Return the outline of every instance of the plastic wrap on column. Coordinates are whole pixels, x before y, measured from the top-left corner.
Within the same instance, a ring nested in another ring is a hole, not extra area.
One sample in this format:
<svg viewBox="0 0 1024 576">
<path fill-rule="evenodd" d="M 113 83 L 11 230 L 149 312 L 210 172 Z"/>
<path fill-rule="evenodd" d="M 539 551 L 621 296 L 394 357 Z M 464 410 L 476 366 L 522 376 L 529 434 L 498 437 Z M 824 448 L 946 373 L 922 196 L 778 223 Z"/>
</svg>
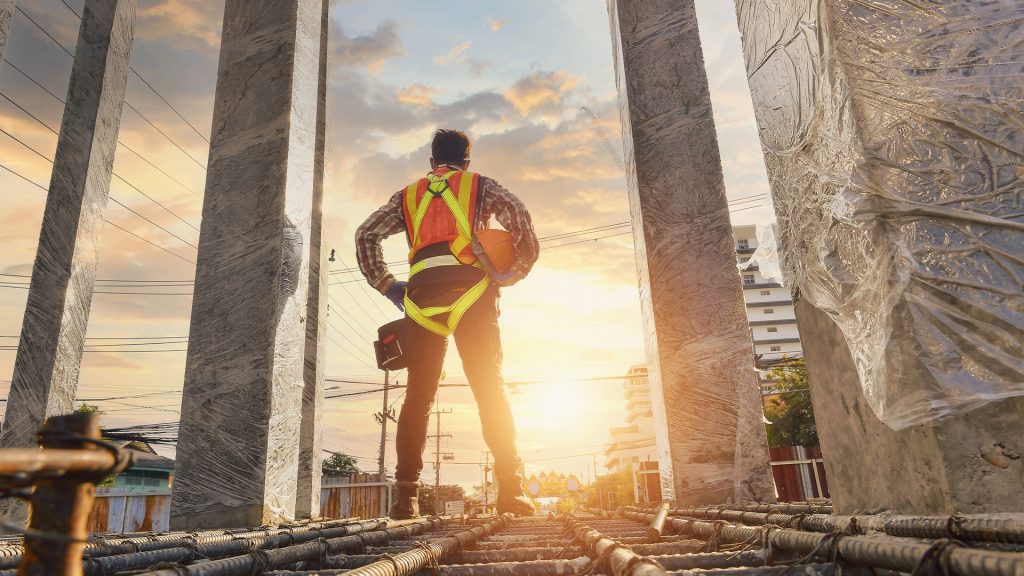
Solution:
<svg viewBox="0 0 1024 576">
<path fill-rule="evenodd" d="M 322 0 L 228 0 L 225 5 L 223 34 L 199 252 L 171 514 L 172 528 L 193 529 L 274 523 L 294 518 L 304 384 L 303 366 L 307 340 L 306 322 L 315 180 L 321 33 Z"/>
<path fill-rule="evenodd" d="M 970 410 L 992 401 L 1024 394 L 1024 49 L 1024 13 L 1018 0 L 927 2 L 884 2 L 880 0 L 736 0 L 749 80 L 779 223 L 785 274 L 811 304 L 829 314 L 842 330 L 856 364 L 865 397 L 880 420 L 896 430 Z"/>
<path fill-rule="evenodd" d="M 636 255 L 663 499 L 695 503 L 709 503 L 735 499 L 771 500 L 773 489 L 750 334 L 748 330 L 710 100 L 692 0 L 609 0 L 608 5 L 632 220 L 634 224 Z"/>
</svg>

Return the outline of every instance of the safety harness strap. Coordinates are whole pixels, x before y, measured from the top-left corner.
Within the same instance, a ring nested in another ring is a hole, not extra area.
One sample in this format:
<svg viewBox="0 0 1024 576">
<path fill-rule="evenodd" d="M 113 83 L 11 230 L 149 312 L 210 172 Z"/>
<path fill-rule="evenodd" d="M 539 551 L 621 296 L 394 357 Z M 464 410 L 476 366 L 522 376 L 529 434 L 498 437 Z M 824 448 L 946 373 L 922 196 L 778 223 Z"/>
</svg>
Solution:
<svg viewBox="0 0 1024 576">
<path fill-rule="evenodd" d="M 406 293 L 404 303 L 407 315 L 418 324 L 428 330 L 443 337 L 447 337 L 455 331 L 462 317 L 469 309 L 486 291 L 490 283 L 490 276 L 486 276 L 457 299 L 452 305 L 441 307 L 429 307 L 422 309 L 413 302 Z M 432 319 L 433 317 L 448 313 L 447 323 L 442 323 Z"/>
<path fill-rule="evenodd" d="M 431 174 L 428 178 L 427 191 L 417 205 L 416 201 L 418 183 L 409 186 L 406 193 L 409 213 L 413 215 L 412 229 L 413 247 L 419 244 L 419 230 L 431 201 L 438 197 L 443 200 L 453 216 L 460 233 L 458 238 L 453 241 L 451 247 L 453 254 L 427 258 L 412 265 L 410 269 L 410 278 L 424 269 L 443 266 L 464 265 L 457 257 L 472 241 L 473 235 L 468 216 L 474 179 L 470 173 L 464 173 L 460 179 L 457 198 L 448 184 L 448 178 L 457 171 L 451 171 L 441 175 Z M 490 275 L 485 275 L 478 283 L 464 293 L 449 306 L 420 308 L 406 294 L 404 302 L 407 315 L 419 325 L 443 337 L 451 335 L 468 309 L 484 294 L 490 283 Z M 443 323 L 433 319 L 433 317 L 448 314 L 447 322 Z M 478 260 L 473 266 L 482 267 Z"/>
</svg>

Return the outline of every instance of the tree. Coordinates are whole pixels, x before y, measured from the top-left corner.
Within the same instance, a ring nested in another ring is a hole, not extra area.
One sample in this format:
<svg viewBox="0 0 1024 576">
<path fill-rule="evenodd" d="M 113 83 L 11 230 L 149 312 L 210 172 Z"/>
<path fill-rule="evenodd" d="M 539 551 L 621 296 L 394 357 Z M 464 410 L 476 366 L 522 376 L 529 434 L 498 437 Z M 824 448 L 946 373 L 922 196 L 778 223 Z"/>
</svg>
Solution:
<svg viewBox="0 0 1024 576">
<path fill-rule="evenodd" d="M 434 515 L 443 514 L 444 510 L 438 511 L 435 510 L 435 491 L 434 486 L 425 486 L 419 490 L 419 500 L 420 513 L 424 515 Z M 443 507 L 445 502 L 450 501 L 456 501 L 465 499 L 464 489 L 458 485 L 440 485 L 437 491 L 440 495 L 441 506 Z"/>
<path fill-rule="evenodd" d="M 784 358 L 766 373 L 766 377 L 775 393 L 766 399 L 764 409 L 765 416 L 771 422 L 767 427 L 769 447 L 815 446 L 819 444 L 809 390 L 806 364 L 803 358 L 790 359 Z"/>
<path fill-rule="evenodd" d="M 587 506 L 595 508 L 603 508 L 607 510 L 613 510 L 619 506 L 629 506 L 634 504 L 634 497 L 633 476 L 631 470 L 623 470 L 601 476 L 587 489 Z"/>
<path fill-rule="evenodd" d="M 350 476 L 361 472 L 358 467 L 355 457 L 340 453 L 331 453 L 330 457 L 323 460 L 322 465 L 322 473 L 323 477 L 339 477 Z"/>
<path fill-rule="evenodd" d="M 90 405 L 84 402 L 76 409 L 76 412 L 87 412 L 99 414 L 103 414 L 102 413 L 97 405 Z"/>
</svg>

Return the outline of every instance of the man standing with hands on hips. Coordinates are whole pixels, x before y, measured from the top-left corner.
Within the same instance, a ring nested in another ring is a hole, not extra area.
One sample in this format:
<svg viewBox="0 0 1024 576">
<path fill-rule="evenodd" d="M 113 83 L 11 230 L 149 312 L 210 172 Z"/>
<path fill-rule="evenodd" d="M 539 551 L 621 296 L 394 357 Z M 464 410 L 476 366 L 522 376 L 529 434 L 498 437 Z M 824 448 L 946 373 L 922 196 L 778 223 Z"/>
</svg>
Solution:
<svg viewBox="0 0 1024 576">
<path fill-rule="evenodd" d="M 408 368 L 407 391 L 398 422 L 396 443 L 398 499 L 389 512 L 394 520 L 418 516 L 418 479 L 421 472 L 430 410 L 438 387 L 449 335 L 453 335 L 467 378 L 478 405 L 484 439 L 495 457 L 494 468 L 498 489 L 497 513 L 533 514 L 532 504 L 523 494 L 515 437 L 515 427 L 501 372 L 502 352 L 498 322 L 499 287 L 513 285 L 529 273 L 539 254 L 539 245 L 528 211 L 519 199 L 492 179 L 469 171 L 471 144 L 464 132 L 442 129 L 435 132 L 431 146 L 430 173 L 393 195 L 389 202 L 371 214 L 355 233 L 358 264 L 368 282 L 406 313 L 406 329 L 401 342 Z M 382 239 L 404 231 L 410 247 L 408 283 L 396 280 L 386 266 L 381 245 Z M 486 229 L 492 215 L 507 232 Z"/>
</svg>

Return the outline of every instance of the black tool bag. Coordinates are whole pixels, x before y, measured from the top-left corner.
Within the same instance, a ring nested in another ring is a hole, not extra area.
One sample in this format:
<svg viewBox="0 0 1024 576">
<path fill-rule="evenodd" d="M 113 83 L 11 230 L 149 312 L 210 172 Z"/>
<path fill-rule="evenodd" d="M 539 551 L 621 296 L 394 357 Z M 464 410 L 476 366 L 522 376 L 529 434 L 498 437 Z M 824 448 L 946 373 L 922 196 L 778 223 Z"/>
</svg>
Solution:
<svg viewBox="0 0 1024 576">
<path fill-rule="evenodd" d="M 378 340 L 374 342 L 376 360 L 379 369 L 393 371 L 407 367 L 407 360 L 404 355 L 402 345 L 405 340 L 408 327 L 408 319 L 404 318 L 383 325 L 378 330 Z"/>
</svg>

